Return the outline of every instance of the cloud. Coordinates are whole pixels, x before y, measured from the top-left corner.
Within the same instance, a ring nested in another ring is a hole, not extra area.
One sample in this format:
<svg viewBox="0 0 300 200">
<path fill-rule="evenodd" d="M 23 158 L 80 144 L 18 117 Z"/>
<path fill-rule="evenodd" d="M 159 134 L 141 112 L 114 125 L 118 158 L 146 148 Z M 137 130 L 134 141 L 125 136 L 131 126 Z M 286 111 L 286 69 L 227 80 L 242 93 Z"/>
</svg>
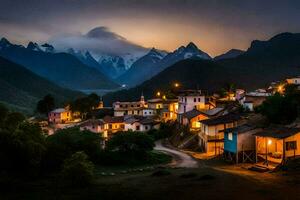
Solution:
<svg viewBox="0 0 300 200">
<path fill-rule="evenodd" d="M 124 55 L 129 53 L 133 53 L 146 52 L 148 49 L 141 46 L 133 43 L 129 41 L 125 38 L 111 31 L 106 27 L 97 27 L 89 31 L 88 33 L 84 34 L 79 33 L 75 34 L 65 34 L 54 37 L 49 40 L 50 43 L 54 45 L 57 49 L 61 50 L 65 50 L 71 48 L 78 50 L 85 51 L 87 50 L 97 55 L 105 54 L 112 55 Z"/>
</svg>

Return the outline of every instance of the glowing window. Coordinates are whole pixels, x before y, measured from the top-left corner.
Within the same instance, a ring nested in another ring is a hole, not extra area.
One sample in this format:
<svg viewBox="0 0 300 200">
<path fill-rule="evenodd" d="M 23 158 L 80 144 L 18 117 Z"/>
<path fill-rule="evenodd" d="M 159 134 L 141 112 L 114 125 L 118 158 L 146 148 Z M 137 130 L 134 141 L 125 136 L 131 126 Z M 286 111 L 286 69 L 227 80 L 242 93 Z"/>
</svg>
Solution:
<svg viewBox="0 0 300 200">
<path fill-rule="evenodd" d="M 228 140 L 232 140 L 231 141 L 233 140 L 233 136 L 231 132 L 229 133 L 228 134 Z"/>
</svg>

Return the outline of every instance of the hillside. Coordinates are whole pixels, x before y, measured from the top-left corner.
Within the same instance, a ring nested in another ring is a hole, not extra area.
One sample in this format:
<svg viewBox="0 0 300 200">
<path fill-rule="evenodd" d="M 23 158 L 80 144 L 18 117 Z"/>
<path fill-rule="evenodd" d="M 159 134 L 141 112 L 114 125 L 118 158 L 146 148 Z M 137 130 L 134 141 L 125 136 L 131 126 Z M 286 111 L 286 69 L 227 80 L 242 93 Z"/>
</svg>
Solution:
<svg viewBox="0 0 300 200">
<path fill-rule="evenodd" d="M 62 88 L 47 80 L 35 74 L 23 67 L 8 60 L 4 58 L 0 57 L 0 101 L 6 103 L 11 107 L 20 111 L 28 113 L 32 112 L 38 100 L 44 96 L 50 94 L 54 96 L 57 101 L 57 103 L 61 103 L 65 101 L 70 100 L 82 95 L 81 93 Z"/>
<path fill-rule="evenodd" d="M 250 48 L 243 54 L 235 58 L 216 61 L 207 61 L 199 59 L 191 59 L 181 61 L 169 67 L 154 77 L 138 86 L 129 90 L 108 94 L 104 98 L 107 104 L 110 104 L 118 98 L 122 96 L 122 100 L 127 100 L 138 99 L 142 90 L 147 98 L 151 97 L 158 90 L 164 90 L 172 85 L 175 81 L 180 82 L 183 87 L 188 88 L 197 88 L 211 92 L 218 90 L 227 83 L 234 83 L 239 87 L 244 88 L 249 90 L 265 86 L 271 82 L 284 79 L 290 76 L 295 76 L 300 75 L 300 34 L 283 33 L 276 36 L 267 41 L 253 41 Z"/>
<path fill-rule="evenodd" d="M 34 49 L 33 49 L 31 44 L 26 48 L 22 46 L 12 44 L 4 38 L 0 41 L 0 54 L 1 56 L 21 65 L 32 71 L 37 74 L 45 78 L 54 82 L 60 86 L 76 90 L 87 89 L 110 89 L 117 88 L 118 84 L 115 83 L 108 78 L 103 74 L 94 68 L 85 65 L 72 55 L 65 53 L 48 53 Z"/>
</svg>

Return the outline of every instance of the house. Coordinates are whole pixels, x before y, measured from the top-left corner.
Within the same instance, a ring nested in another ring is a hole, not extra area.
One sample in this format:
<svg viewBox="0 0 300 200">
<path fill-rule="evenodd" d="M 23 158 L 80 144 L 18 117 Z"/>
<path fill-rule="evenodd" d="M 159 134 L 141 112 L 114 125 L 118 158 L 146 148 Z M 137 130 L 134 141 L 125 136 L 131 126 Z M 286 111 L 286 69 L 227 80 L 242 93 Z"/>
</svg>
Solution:
<svg viewBox="0 0 300 200">
<path fill-rule="evenodd" d="M 107 116 L 103 118 L 104 124 L 104 129 L 107 133 L 107 137 L 110 137 L 110 135 L 119 131 L 124 131 L 125 129 L 125 125 L 124 116 L 110 117 L 112 116 Z"/>
<path fill-rule="evenodd" d="M 176 120 L 177 119 L 178 105 L 178 99 L 165 99 L 158 98 L 154 99 L 151 99 L 147 101 L 148 108 L 151 108 L 156 110 L 156 112 L 160 117 L 162 121 Z"/>
<path fill-rule="evenodd" d="M 144 119 L 140 121 L 141 127 L 140 131 L 148 131 L 153 129 L 157 129 L 156 130 L 160 128 L 160 122 L 156 120 L 153 118 L 144 118 Z"/>
<path fill-rule="evenodd" d="M 264 163 L 268 165 L 269 162 L 276 163 L 285 163 L 286 160 L 300 156 L 300 128 L 295 128 L 278 127 L 274 128 L 267 128 L 255 134 L 256 138 L 256 162 L 260 158 L 264 160 Z"/>
<path fill-rule="evenodd" d="M 182 117 L 182 125 L 187 125 L 189 126 L 191 130 L 195 130 L 200 129 L 200 121 L 214 117 L 215 117 L 223 113 L 226 110 L 223 108 L 212 108 L 214 109 L 206 110 L 198 110 L 194 109 L 183 114 Z"/>
<path fill-rule="evenodd" d="M 230 113 L 230 114 L 223 115 L 209 119 L 199 121 L 200 125 L 200 131 L 198 132 L 199 144 L 200 148 L 208 155 L 220 155 L 223 153 L 224 143 L 224 133 L 225 129 L 232 128 L 237 126 L 240 119 L 240 115 Z"/>
<path fill-rule="evenodd" d="M 156 120 L 152 117 L 134 116 L 129 116 L 125 118 L 125 131 L 129 131 L 130 130 L 135 131 L 139 131 L 143 132 L 148 131 L 154 129 L 158 129 L 160 124 L 160 122 Z"/>
<path fill-rule="evenodd" d="M 114 112 L 114 116 L 119 117 L 117 116 L 134 115 L 142 115 L 143 111 L 143 108 L 147 108 L 147 105 L 144 99 L 144 97 L 142 94 L 140 101 L 134 102 L 115 102 L 113 105 Z"/>
<path fill-rule="evenodd" d="M 102 137 L 106 138 L 108 137 L 107 133 L 107 129 L 106 131 L 104 124 L 105 125 L 104 121 L 100 119 L 90 119 L 80 124 L 80 126 L 79 126 L 81 131 L 86 130 L 96 133 L 98 133 L 102 135 Z"/>
<path fill-rule="evenodd" d="M 164 100 L 160 98 L 155 98 L 157 99 L 151 99 L 147 101 L 148 107 L 149 108 L 159 110 L 157 109 L 162 109 L 163 107 L 163 102 Z"/>
<path fill-rule="evenodd" d="M 251 111 L 253 111 L 255 107 L 256 107 L 262 104 L 267 98 L 268 97 L 272 95 L 273 94 L 268 92 L 265 90 L 259 89 L 253 92 L 246 93 L 246 95 L 239 101 L 242 106 L 243 104 L 243 107 L 249 109 Z"/>
<path fill-rule="evenodd" d="M 286 79 L 286 82 L 289 84 L 300 85 L 300 77 L 292 77 L 294 78 L 290 78 Z"/>
<path fill-rule="evenodd" d="M 205 109 L 206 107 L 206 102 L 205 95 L 201 93 L 201 90 L 183 90 L 185 91 L 181 91 L 178 97 L 178 120 L 181 124 L 183 119 L 182 115 L 185 113 L 194 109 L 198 110 Z"/>
<path fill-rule="evenodd" d="M 49 123 L 61 124 L 70 122 L 72 119 L 72 113 L 71 111 L 64 108 L 59 108 L 54 110 L 49 113 L 48 114 L 48 119 Z"/>
<path fill-rule="evenodd" d="M 255 135 L 258 131 L 262 130 L 253 126 L 248 124 L 244 124 L 239 126 L 231 128 L 226 129 L 224 133 L 224 157 L 229 160 L 236 162 L 236 163 L 241 162 L 255 162 Z"/>
</svg>

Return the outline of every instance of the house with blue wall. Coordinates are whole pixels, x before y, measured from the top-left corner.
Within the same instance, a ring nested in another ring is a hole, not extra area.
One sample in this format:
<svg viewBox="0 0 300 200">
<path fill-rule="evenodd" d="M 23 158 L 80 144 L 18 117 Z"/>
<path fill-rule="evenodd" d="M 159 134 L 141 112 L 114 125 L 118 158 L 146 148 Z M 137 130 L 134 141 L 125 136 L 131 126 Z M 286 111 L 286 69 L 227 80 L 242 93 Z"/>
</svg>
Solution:
<svg viewBox="0 0 300 200">
<path fill-rule="evenodd" d="M 242 162 L 255 162 L 255 151 L 256 147 L 255 142 L 255 134 L 261 130 L 251 125 L 245 124 L 235 127 L 226 129 L 224 132 L 224 156 L 226 159 L 237 163 Z"/>
</svg>

